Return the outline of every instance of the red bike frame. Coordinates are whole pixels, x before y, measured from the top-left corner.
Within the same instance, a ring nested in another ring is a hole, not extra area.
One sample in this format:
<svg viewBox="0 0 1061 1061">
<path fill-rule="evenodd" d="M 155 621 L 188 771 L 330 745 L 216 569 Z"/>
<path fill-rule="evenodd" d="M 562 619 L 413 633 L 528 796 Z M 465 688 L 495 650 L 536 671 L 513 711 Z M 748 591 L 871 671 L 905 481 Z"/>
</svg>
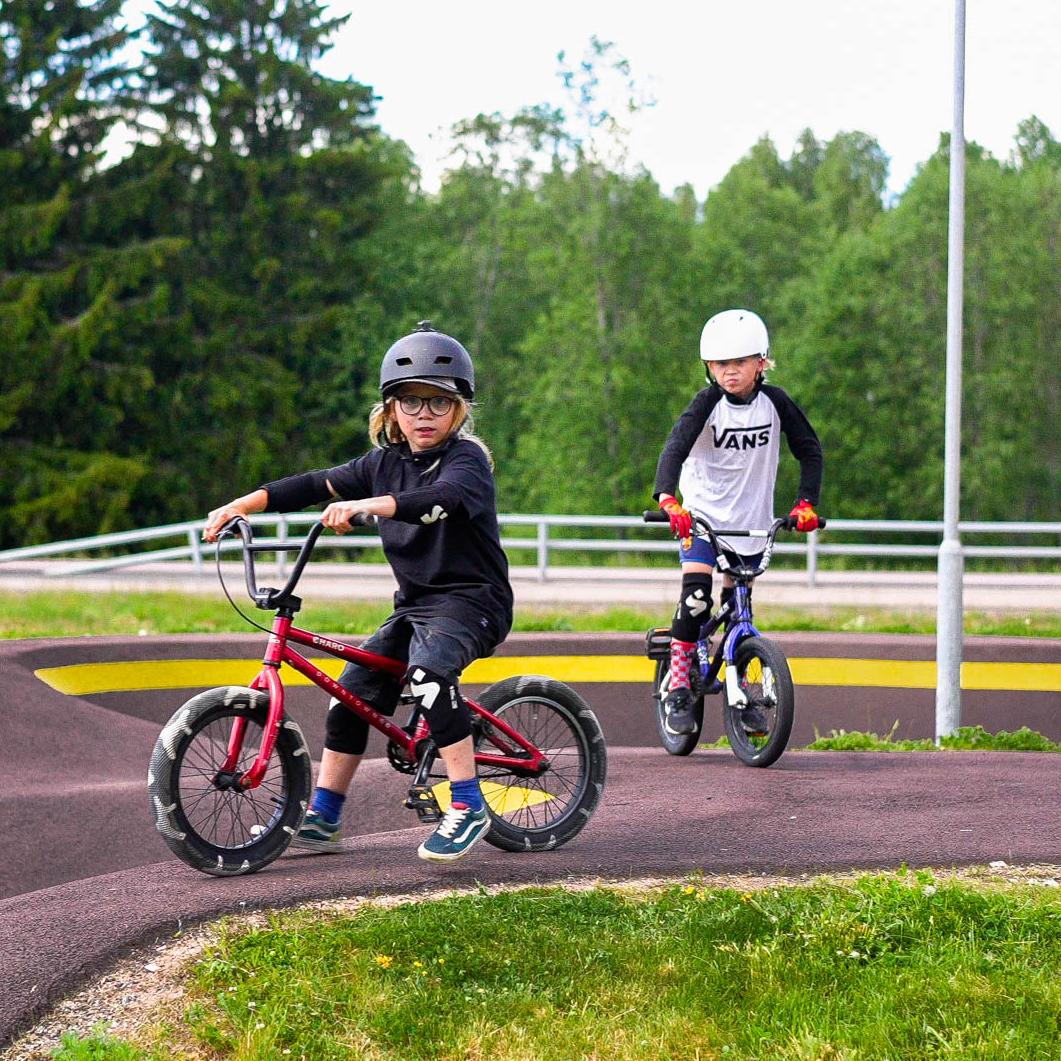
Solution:
<svg viewBox="0 0 1061 1061">
<path fill-rule="evenodd" d="M 423 721 L 412 736 L 289 646 L 288 641 L 322 650 L 331 655 L 401 679 L 408 664 L 297 628 L 289 616 L 277 615 L 274 620 L 261 671 L 250 684 L 251 688 L 269 693 L 269 710 L 260 748 L 251 768 L 239 779 L 240 788 L 256 788 L 264 777 L 284 715 L 285 700 L 284 687 L 279 672 L 281 664 L 288 664 L 386 736 L 414 763 L 417 757 L 417 745 L 429 734 Z M 472 712 L 490 723 L 490 739 L 500 754 L 476 751 L 476 764 L 517 770 L 531 777 L 542 773 L 549 765 L 544 753 L 505 722 L 465 696 L 465 701 Z M 226 759 L 219 772 L 234 773 L 243 744 L 247 720 L 240 718 L 235 720 L 230 733 Z"/>
</svg>

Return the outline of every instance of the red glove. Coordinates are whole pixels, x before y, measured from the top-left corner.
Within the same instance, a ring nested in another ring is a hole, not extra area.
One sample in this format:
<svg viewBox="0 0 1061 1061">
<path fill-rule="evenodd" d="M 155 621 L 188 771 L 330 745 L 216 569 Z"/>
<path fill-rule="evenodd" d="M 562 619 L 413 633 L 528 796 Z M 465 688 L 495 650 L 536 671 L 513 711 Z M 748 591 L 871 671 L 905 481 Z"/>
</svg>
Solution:
<svg viewBox="0 0 1061 1061">
<path fill-rule="evenodd" d="M 811 503 L 805 499 L 799 499 L 788 516 L 795 521 L 795 531 L 804 533 L 816 530 L 819 526 L 818 517 Z"/>
<path fill-rule="evenodd" d="M 683 540 L 689 538 L 692 532 L 692 518 L 690 514 L 674 497 L 666 496 L 659 500 L 659 508 L 669 516 L 671 529 L 674 536 Z"/>
</svg>

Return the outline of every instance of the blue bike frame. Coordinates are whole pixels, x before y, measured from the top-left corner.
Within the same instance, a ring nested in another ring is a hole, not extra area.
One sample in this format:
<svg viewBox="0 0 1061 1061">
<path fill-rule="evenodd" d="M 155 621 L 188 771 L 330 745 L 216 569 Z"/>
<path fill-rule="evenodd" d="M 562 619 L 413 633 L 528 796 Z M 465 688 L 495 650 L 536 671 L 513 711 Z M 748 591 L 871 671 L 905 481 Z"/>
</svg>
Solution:
<svg viewBox="0 0 1061 1061">
<path fill-rule="evenodd" d="M 734 593 L 727 605 L 702 627 L 699 634 L 696 649 L 703 691 L 707 695 L 721 693 L 723 685 L 718 677 L 723 661 L 729 669 L 735 665 L 735 658 L 738 645 L 747 638 L 761 636 L 751 620 L 750 595 L 746 585 L 737 582 L 734 586 Z M 725 634 L 719 651 L 712 657 L 710 653 L 710 638 L 729 620 L 733 619 Z"/>
</svg>

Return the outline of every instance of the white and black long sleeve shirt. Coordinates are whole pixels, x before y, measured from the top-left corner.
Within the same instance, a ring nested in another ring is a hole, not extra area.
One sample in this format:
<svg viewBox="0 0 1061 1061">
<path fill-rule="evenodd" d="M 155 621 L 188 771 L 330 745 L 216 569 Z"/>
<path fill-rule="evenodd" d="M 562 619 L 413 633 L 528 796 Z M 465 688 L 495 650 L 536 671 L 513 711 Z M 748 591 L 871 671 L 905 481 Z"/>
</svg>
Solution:
<svg viewBox="0 0 1061 1061">
<path fill-rule="evenodd" d="M 512 624 L 513 595 L 508 575 L 508 562 L 500 542 L 494 478 L 486 455 L 477 443 L 457 437 L 434 449 L 413 454 L 405 442 L 375 450 L 341 465 L 264 484 L 272 511 L 293 511 L 318 502 L 335 499 L 328 489 L 329 482 L 340 501 L 394 495 L 397 507 L 394 517 L 378 521 L 384 552 L 399 585 L 394 599 L 395 609 L 449 615 L 489 636 L 496 644 L 506 636 Z"/>
<path fill-rule="evenodd" d="M 804 413 L 781 387 L 761 383 L 747 400 L 731 397 L 715 382 L 696 394 L 671 431 L 658 461 L 654 495 L 658 499 L 663 493 L 681 497 L 683 505 L 705 517 L 714 526 L 767 530 L 773 519 L 773 504 L 782 433 L 800 465 L 799 497 L 818 504 L 823 468 L 821 443 Z M 737 551 L 750 551 L 757 539 L 727 538 Z"/>
</svg>

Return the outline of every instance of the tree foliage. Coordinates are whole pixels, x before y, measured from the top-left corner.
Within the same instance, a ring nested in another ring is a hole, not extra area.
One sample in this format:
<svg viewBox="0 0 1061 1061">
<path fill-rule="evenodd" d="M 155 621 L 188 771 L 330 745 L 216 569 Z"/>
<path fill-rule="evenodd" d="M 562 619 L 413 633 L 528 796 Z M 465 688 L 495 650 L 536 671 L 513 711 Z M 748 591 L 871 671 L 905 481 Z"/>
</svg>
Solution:
<svg viewBox="0 0 1061 1061">
<path fill-rule="evenodd" d="M 941 506 L 948 171 L 947 138 L 894 203 L 883 202 L 888 159 L 868 133 L 843 132 L 824 142 L 806 129 L 786 159 L 770 139 L 759 139 L 701 203 L 688 185 L 668 193 L 630 158 L 626 126 L 652 107 L 612 44 L 594 40 L 580 61 L 559 57 L 568 103 L 470 117 L 455 129 L 453 164 L 436 192 L 424 192 L 410 151 L 374 128 L 374 90 L 353 80 L 326 79 L 314 67 L 339 24 L 317 0 L 252 5 L 231 0 L 160 0 L 137 35 L 122 24 L 120 0 L 7 0 L 0 19 L 5 41 L 0 127 L 0 364 L 0 507 L 5 545 L 189 518 L 265 480 L 360 453 L 382 352 L 426 317 L 467 344 L 478 369 L 477 427 L 494 451 L 503 509 L 634 513 L 648 503 L 658 451 L 675 419 L 704 380 L 696 348 L 703 320 L 724 307 L 749 306 L 768 321 L 778 381 L 807 409 L 826 447 L 825 511 L 842 516 L 938 518 Z M 1056 518 L 1061 476 L 1058 238 L 1061 221 L 1061 147 L 1034 115 L 1019 125 L 1008 160 L 968 145 L 962 511 L 965 519 Z M 780 505 L 795 486 L 794 461 L 783 460 Z M 123 130 L 130 146 L 117 161 L 111 146 Z"/>
</svg>

